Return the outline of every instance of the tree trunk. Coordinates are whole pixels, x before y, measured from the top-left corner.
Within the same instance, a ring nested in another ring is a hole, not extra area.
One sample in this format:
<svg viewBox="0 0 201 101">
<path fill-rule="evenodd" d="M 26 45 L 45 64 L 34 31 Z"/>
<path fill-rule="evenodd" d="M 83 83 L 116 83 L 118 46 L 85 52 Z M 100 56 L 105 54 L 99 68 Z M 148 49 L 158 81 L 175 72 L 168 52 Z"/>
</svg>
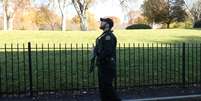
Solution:
<svg viewBox="0 0 201 101">
<path fill-rule="evenodd" d="M 76 10 L 78 15 L 80 19 L 80 27 L 82 31 L 87 31 L 88 29 L 88 25 L 87 20 L 86 11 L 88 7 L 88 4 L 84 4 L 86 3 L 85 1 L 83 5 L 79 0 L 72 0 L 73 6 L 74 4 L 75 10 Z"/>
<path fill-rule="evenodd" d="M 62 31 L 66 31 L 66 19 L 64 15 L 62 13 L 62 17 L 61 21 L 62 19 L 61 24 L 61 29 Z"/>
<path fill-rule="evenodd" d="M 50 24 L 52 32 L 53 30 L 54 32 L 55 28 L 54 24 Z"/>
<path fill-rule="evenodd" d="M 195 22 L 196 22 L 194 18 L 193 17 L 192 24 L 192 28 L 194 28 Z"/>
<path fill-rule="evenodd" d="M 4 23 L 4 30 L 13 30 L 13 26 L 14 14 L 13 15 L 9 14 L 8 13 L 8 5 L 6 0 L 3 4 L 3 9 Z"/>
<path fill-rule="evenodd" d="M 155 22 L 153 20 L 151 24 L 151 25 L 154 30 L 154 28 Z"/>
<path fill-rule="evenodd" d="M 4 2 L 3 5 L 3 12 L 4 20 L 3 18 L 4 22 L 4 26 L 3 24 L 4 27 L 4 30 L 8 30 L 9 24 L 9 17 L 7 15 L 7 6 Z"/>
<path fill-rule="evenodd" d="M 9 19 L 4 12 L 4 30 L 8 30 L 9 20 Z"/>
<path fill-rule="evenodd" d="M 80 27 L 82 31 L 87 31 L 88 30 L 88 26 L 87 19 L 86 15 L 81 15 L 80 18 Z"/>
<path fill-rule="evenodd" d="M 167 23 L 167 29 L 171 28 L 170 27 L 170 23 Z"/>
<path fill-rule="evenodd" d="M 11 31 L 13 30 L 13 24 L 14 18 L 13 17 L 9 19 L 9 26 L 8 30 Z"/>
</svg>

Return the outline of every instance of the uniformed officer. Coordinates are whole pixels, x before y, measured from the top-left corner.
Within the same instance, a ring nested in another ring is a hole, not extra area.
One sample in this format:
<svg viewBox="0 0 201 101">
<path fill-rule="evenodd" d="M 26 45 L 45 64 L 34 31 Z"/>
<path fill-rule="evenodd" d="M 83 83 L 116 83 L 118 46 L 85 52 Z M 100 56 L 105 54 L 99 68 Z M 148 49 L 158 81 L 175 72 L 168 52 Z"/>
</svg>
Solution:
<svg viewBox="0 0 201 101">
<path fill-rule="evenodd" d="M 104 31 L 103 32 L 96 40 L 96 45 L 92 53 L 93 54 L 91 60 L 91 67 L 90 71 L 92 72 L 94 68 L 94 62 L 96 62 L 96 66 L 98 67 L 98 71 L 99 89 L 101 101 L 121 101 L 121 100 L 117 95 L 115 89 L 114 89 L 112 84 L 114 79 L 116 78 L 116 48 L 117 40 L 111 29 L 112 29 L 113 25 L 113 20 L 109 18 L 100 18 L 101 23 L 100 25 L 100 29 Z"/>
</svg>

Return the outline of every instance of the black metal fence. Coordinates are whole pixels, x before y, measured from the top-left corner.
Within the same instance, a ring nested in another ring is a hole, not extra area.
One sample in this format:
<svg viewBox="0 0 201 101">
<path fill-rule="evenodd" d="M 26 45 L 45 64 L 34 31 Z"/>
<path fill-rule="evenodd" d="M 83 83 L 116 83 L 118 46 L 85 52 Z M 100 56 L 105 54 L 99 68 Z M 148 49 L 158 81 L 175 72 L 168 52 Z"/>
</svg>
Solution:
<svg viewBox="0 0 201 101">
<path fill-rule="evenodd" d="M 98 85 L 97 75 L 97 71 L 92 72 L 94 73 L 89 73 L 90 57 L 90 51 L 93 45 L 85 44 L 61 44 L 31 45 L 29 42 L 28 46 L 24 44 L 10 45 L 6 45 L 0 48 L 0 95 L 18 95 L 25 94 L 32 96 L 41 92 L 51 93 L 52 92 L 64 92 L 78 90 L 85 90 L 96 89 Z M 148 43 L 146 44 L 142 43 L 134 44 L 127 43 L 129 44 L 118 44 L 117 51 L 117 78 L 114 84 L 117 89 L 139 88 L 147 86 L 161 87 L 162 86 L 180 86 L 185 87 L 192 86 L 196 86 L 201 84 L 201 44 L 196 43 L 192 44 L 188 43 L 171 44 L 167 43 L 168 44 Z"/>
</svg>

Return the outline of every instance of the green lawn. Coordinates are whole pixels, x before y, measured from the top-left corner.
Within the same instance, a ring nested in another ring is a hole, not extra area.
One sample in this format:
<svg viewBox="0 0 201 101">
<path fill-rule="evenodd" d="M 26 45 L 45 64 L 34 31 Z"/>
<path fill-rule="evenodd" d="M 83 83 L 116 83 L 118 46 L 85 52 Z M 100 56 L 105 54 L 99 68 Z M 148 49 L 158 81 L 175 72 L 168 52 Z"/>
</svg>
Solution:
<svg viewBox="0 0 201 101">
<path fill-rule="evenodd" d="M 49 31 L 17 31 L 5 32 L 1 31 L 0 34 L 0 46 L 1 46 L 5 43 L 12 43 L 14 44 L 19 43 L 23 43 L 32 42 L 33 44 L 37 43 L 39 44 L 43 43 L 45 44 L 49 43 L 51 44 L 56 43 L 54 44 L 62 43 L 66 43 L 68 44 L 73 43 L 73 44 L 77 43 L 81 43 L 85 44 L 88 43 L 90 44 L 95 42 L 96 37 L 100 35 L 101 31 L 89 31 L 85 32 L 77 31 L 68 31 L 64 32 L 56 31 L 55 32 Z M 120 43 L 153 43 L 157 42 L 161 43 L 178 42 L 190 42 L 201 41 L 201 30 L 183 29 L 161 29 L 159 30 L 116 30 L 114 31 L 118 39 L 119 44 Z"/>
<path fill-rule="evenodd" d="M 164 84 L 176 83 L 181 84 L 182 82 L 182 50 L 180 42 L 186 42 L 190 43 L 199 42 L 199 44 L 189 45 L 187 43 L 185 50 L 185 60 L 186 70 L 185 78 L 187 83 L 196 83 L 201 82 L 201 66 L 200 68 L 201 54 L 200 52 L 201 48 L 201 30 L 183 30 L 178 29 L 176 30 L 153 30 L 115 31 L 118 38 L 118 42 L 122 44 L 117 49 L 117 58 L 118 74 L 117 72 L 118 80 L 118 87 L 121 88 L 136 86 Z M 4 43 L 18 43 L 20 44 L 30 42 L 39 44 L 44 43 L 44 48 L 42 52 L 41 46 L 36 52 L 36 49 L 32 49 L 33 83 L 33 87 L 34 91 L 46 91 L 50 90 L 54 91 L 70 89 L 92 88 L 97 87 L 97 72 L 90 74 L 88 72 L 91 45 L 87 50 L 86 43 L 94 43 L 95 39 L 99 34 L 101 32 L 81 32 L 77 31 L 73 32 L 54 32 L 42 31 L 38 32 L 26 31 L 17 31 L 15 32 L 1 32 L 0 46 L 3 47 Z M 9 93 L 15 92 L 15 93 L 27 91 L 29 87 L 28 72 L 28 59 L 27 48 L 24 52 L 21 48 L 18 52 L 17 49 L 7 49 L 6 54 L 4 48 L 0 50 L 0 92 Z M 69 43 L 78 44 L 79 51 L 69 49 Z M 58 43 L 62 43 L 63 49 L 58 49 Z M 53 50 L 53 42 L 57 45 L 57 49 Z M 51 44 L 49 52 L 47 48 L 47 43 Z M 83 51 L 81 49 L 81 43 L 85 44 Z M 67 43 L 67 49 L 65 49 L 63 43 Z M 139 45 L 137 44 L 133 48 L 133 43 L 139 43 Z M 127 43 L 131 43 L 129 48 Z M 173 44 L 164 44 L 166 43 L 175 43 Z M 160 43 L 157 48 L 157 43 Z M 148 42 L 150 46 L 147 46 Z M 124 48 L 124 43 L 126 43 Z"/>
</svg>

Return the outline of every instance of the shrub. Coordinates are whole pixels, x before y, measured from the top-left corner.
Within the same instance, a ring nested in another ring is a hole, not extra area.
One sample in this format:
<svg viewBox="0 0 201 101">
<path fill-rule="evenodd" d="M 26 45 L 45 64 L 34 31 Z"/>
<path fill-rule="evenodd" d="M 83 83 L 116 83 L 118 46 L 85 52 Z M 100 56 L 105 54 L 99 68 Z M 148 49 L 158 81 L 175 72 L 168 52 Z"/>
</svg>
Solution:
<svg viewBox="0 0 201 101">
<path fill-rule="evenodd" d="M 125 28 L 128 29 L 152 29 L 151 26 L 144 24 L 135 24 L 131 25 Z"/>
<path fill-rule="evenodd" d="M 182 29 L 186 29 L 184 28 L 188 29 L 192 28 L 192 23 L 190 22 L 185 21 L 187 22 L 175 22 L 170 25 L 170 28 L 174 28 L 173 29 L 177 28 Z"/>
<path fill-rule="evenodd" d="M 201 28 L 201 20 L 200 20 L 196 22 L 195 22 L 193 26 L 193 28 Z"/>
</svg>

